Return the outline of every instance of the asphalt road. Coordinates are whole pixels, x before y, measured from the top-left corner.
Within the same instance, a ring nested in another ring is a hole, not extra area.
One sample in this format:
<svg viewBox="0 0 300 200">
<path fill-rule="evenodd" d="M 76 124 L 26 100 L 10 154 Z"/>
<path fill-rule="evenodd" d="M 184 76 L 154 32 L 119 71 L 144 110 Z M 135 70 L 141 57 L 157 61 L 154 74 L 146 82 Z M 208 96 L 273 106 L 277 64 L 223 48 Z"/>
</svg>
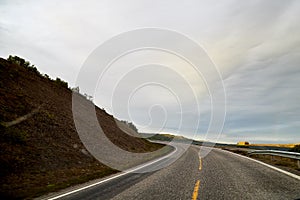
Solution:
<svg viewBox="0 0 300 200">
<path fill-rule="evenodd" d="M 192 146 L 177 160 L 167 167 L 155 172 L 143 173 L 129 173 L 114 179 L 80 191 L 61 197 L 61 199 L 112 199 L 116 200 L 139 199 L 215 199 L 300 199 L 300 181 L 294 178 L 243 157 L 228 152 L 215 149 L 203 148 L 199 155 L 199 147 Z M 175 155 L 182 151 L 179 144 L 174 155 L 160 160 L 160 161 L 147 166 L 149 169 L 154 168 L 158 165 L 174 161 Z M 204 157 L 208 151 L 211 151 L 208 155 Z"/>
</svg>

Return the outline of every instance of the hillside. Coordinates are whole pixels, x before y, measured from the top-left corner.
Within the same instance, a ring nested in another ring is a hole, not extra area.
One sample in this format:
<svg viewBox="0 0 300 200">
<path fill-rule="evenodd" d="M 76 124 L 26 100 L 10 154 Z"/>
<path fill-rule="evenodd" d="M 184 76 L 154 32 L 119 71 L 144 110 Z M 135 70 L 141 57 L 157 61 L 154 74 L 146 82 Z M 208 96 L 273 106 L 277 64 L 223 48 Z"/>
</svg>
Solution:
<svg viewBox="0 0 300 200">
<path fill-rule="evenodd" d="M 260 146 L 273 147 L 288 148 L 294 148 L 296 146 L 300 144 L 300 143 L 296 143 L 292 144 L 251 144 L 248 146 Z"/>
<path fill-rule="evenodd" d="M 72 115 L 71 104 L 72 93 L 65 82 L 58 79 L 52 80 L 46 75 L 41 75 L 34 66 L 30 66 L 28 62 L 13 62 L 0 58 L 0 146 L 1 150 L 0 163 L 0 199 L 9 199 L 30 198 L 74 184 L 84 182 L 92 178 L 98 178 L 116 172 L 116 171 L 100 163 L 90 155 L 80 141 L 75 128 Z M 121 148 L 134 152 L 144 152 L 153 151 L 161 147 L 162 145 L 151 143 L 146 140 L 130 136 L 121 131 L 116 125 L 113 116 L 109 115 L 103 110 L 96 107 L 97 115 L 106 134 L 109 139 Z"/>
<path fill-rule="evenodd" d="M 182 136 L 180 136 L 169 134 L 157 134 L 155 135 L 147 133 L 142 133 L 143 137 L 148 138 L 150 140 L 164 141 L 168 141 L 169 142 L 173 140 L 173 141 L 177 141 L 178 142 L 182 140 L 183 141 L 191 141 L 191 139 L 186 138 Z"/>
</svg>

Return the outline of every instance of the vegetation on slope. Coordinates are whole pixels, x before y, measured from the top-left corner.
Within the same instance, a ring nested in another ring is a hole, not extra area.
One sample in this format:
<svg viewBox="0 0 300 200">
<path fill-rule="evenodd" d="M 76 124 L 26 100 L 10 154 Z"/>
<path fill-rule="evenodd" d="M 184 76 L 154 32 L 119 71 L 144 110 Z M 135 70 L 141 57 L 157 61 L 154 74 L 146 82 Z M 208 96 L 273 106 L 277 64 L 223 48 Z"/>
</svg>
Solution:
<svg viewBox="0 0 300 200">
<path fill-rule="evenodd" d="M 0 146 L 1 150 L 0 161 L 0 199 L 30 198 L 74 184 L 84 182 L 93 178 L 98 178 L 116 172 L 116 171 L 102 164 L 91 156 L 80 141 L 75 128 L 72 115 L 72 92 L 67 83 L 60 79 L 53 80 L 47 75 L 40 74 L 36 68 L 28 62 L 23 59 L 16 56 L 10 56 L 7 60 L 0 58 Z M 146 140 L 130 136 L 121 131 L 116 125 L 114 118 L 103 110 L 96 107 L 97 117 L 105 126 L 104 130 L 108 138 L 121 148 L 129 151 L 138 152 L 144 152 L 156 150 L 162 145 L 150 143 Z"/>
</svg>

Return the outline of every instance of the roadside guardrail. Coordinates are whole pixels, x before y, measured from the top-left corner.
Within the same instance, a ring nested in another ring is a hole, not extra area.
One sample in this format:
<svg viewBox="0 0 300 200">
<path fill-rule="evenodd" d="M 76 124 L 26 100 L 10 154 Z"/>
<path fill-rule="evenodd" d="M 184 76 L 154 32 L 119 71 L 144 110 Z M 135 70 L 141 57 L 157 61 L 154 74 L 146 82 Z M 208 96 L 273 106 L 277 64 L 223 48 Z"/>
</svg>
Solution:
<svg viewBox="0 0 300 200">
<path fill-rule="evenodd" d="M 294 152 L 283 151 L 271 150 L 256 150 L 248 152 L 248 154 L 261 154 L 277 156 L 288 158 L 299 160 L 300 160 L 300 153 Z"/>
<path fill-rule="evenodd" d="M 259 154 L 261 155 L 265 155 L 278 156 L 280 157 L 293 159 L 297 160 L 297 164 L 299 169 L 300 167 L 300 153 L 294 152 L 283 151 L 271 150 L 256 150 L 248 152 L 249 155 Z"/>
</svg>

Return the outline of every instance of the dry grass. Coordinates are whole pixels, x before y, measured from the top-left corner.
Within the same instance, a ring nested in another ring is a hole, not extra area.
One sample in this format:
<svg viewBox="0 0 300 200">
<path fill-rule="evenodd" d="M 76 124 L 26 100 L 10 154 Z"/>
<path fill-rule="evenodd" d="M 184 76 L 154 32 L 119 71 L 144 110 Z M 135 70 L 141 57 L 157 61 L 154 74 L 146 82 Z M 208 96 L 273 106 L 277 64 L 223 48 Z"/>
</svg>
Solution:
<svg viewBox="0 0 300 200">
<path fill-rule="evenodd" d="M 295 143 L 293 144 L 251 144 L 248 146 L 261 146 L 272 147 L 276 147 L 289 148 L 293 148 L 297 145 L 300 145 L 300 143 Z"/>
<path fill-rule="evenodd" d="M 97 178 L 116 172 L 98 161 L 88 154 L 80 140 L 73 122 L 72 107 L 72 93 L 70 89 L 36 72 L 15 64 L 10 63 L 0 57 L 0 147 L 1 151 L 0 158 L 0 199 L 10 199 L 31 198 L 39 195 L 75 184 L 84 182 L 90 179 Z M 97 116 L 104 128 L 104 132 L 111 141 L 124 150 L 135 152 L 147 152 L 157 150 L 164 145 L 150 143 L 146 140 L 130 136 L 126 134 L 116 126 L 113 116 L 109 115 L 103 110 L 96 107 Z M 3 125 L 27 115 L 39 107 L 38 112 L 22 121 L 9 127 Z"/>
<path fill-rule="evenodd" d="M 281 156 L 264 155 L 251 155 L 250 157 L 267 163 L 270 164 L 278 166 L 286 167 L 290 168 L 294 170 L 298 170 L 300 173 L 300 168 L 298 166 L 297 160 L 288 158 L 280 157 Z"/>
<path fill-rule="evenodd" d="M 259 154 L 261 155 L 256 154 L 250 155 L 248 154 L 248 150 L 244 148 L 221 148 L 224 150 L 231 151 L 231 152 L 246 156 L 250 157 L 252 158 L 266 163 L 277 167 L 290 172 L 296 174 L 300 176 L 300 169 L 298 165 L 297 160 L 288 158 L 285 158 L 278 156 L 265 155 Z"/>
</svg>

